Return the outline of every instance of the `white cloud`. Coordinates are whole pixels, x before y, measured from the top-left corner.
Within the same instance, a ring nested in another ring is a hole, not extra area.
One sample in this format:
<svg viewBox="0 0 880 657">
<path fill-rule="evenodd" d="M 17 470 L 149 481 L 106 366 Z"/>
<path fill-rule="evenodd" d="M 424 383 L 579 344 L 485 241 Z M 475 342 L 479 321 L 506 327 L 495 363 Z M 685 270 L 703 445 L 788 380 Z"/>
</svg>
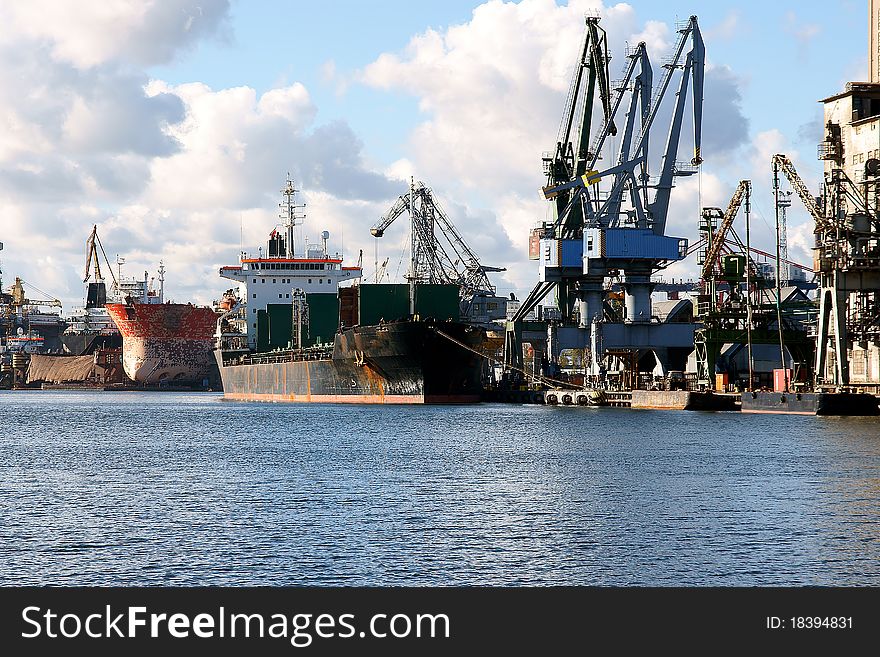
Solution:
<svg viewBox="0 0 880 657">
<path fill-rule="evenodd" d="M 794 11 L 790 11 L 786 13 L 786 30 L 795 37 L 795 39 L 803 44 L 807 44 L 820 34 L 821 28 L 818 24 L 801 22 Z"/>
<path fill-rule="evenodd" d="M 47 44 L 53 58 L 80 68 L 89 68 L 108 62 L 124 62 L 141 66 L 168 63 L 182 49 L 189 48 L 201 38 L 218 33 L 229 9 L 228 0 L 142 0 L 136 3 L 125 0 L 86 0 L 78 2 L 59 2 L 52 0 L 29 0 L 25 2 L 6 2 L 0 12 L 0 19 L 9 33 Z M 18 38 L 7 35 L 6 39 L 14 40 Z"/>
<path fill-rule="evenodd" d="M 712 42 L 723 40 L 730 40 L 738 37 L 742 37 L 744 32 L 740 13 L 737 9 L 728 13 L 721 22 L 711 26 L 705 31 L 704 36 L 707 41 Z"/>
<path fill-rule="evenodd" d="M 298 81 L 259 93 L 249 86 L 214 90 L 199 82 L 176 85 L 149 79 L 140 67 L 168 61 L 203 38 L 221 35 L 228 8 L 226 0 L 97 3 L 9 3 L 0 8 L 0 15 L 10 27 L 0 39 L 0 202 L 4 207 L 2 257 L 7 279 L 14 274 L 64 299 L 68 307 L 83 296 L 84 241 L 95 222 L 111 260 L 118 253 L 126 258 L 125 273 L 155 272 L 161 258 L 168 269 L 167 290 L 172 298 L 208 303 L 229 285 L 217 276 L 218 266 L 236 262 L 240 246 L 255 249 L 277 221 L 279 193 L 288 170 L 305 190 L 305 200 L 321 199 L 309 224 L 316 234 L 322 227 L 353 236 L 364 232 L 397 192 L 397 184 L 365 164 L 361 142 L 344 122 L 314 125 L 317 110 L 306 88 Z"/>
</svg>

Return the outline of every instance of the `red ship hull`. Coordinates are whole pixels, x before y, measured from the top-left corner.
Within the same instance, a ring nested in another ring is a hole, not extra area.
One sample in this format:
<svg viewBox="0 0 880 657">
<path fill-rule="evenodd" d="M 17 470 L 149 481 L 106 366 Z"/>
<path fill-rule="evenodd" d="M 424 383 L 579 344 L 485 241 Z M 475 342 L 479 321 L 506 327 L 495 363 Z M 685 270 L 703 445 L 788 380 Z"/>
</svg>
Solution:
<svg viewBox="0 0 880 657">
<path fill-rule="evenodd" d="M 122 335 L 123 367 L 128 377 L 137 382 L 148 384 L 201 384 L 207 379 L 211 379 L 216 371 L 216 365 L 212 354 L 217 313 L 210 308 L 183 304 L 127 304 L 113 303 L 106 306 L 111 317 Z"/>
</svg>

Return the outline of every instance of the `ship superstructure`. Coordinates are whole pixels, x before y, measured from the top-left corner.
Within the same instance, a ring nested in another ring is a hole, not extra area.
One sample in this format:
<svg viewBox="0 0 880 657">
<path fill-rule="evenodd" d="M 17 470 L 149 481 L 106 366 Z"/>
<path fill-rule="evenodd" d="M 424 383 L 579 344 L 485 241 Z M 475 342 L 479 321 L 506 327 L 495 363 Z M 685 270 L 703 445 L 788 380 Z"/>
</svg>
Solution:
<svg viewBox="0 0 880 657">
<path fill-rule="evenodd" d="M 343 266 L 343 256 L 338 253 L 330 254 L 328 249 L 329 231 L 322 231 L 320 244 L 305 243 L 298 256 L 294 236 L 294 228 L 301 223 L 304 217 L 299 211 L 305 206 L 296 203 L 297 190 L 289 176 L 281 192 L 285 199 L 279 205 L 282 210 L 280 217 L 285 220 L 281 230 L 275 229 L 271 232 L 265 254 L 261 249 L 256 257 L 242 252 L 239 265 L 222 267 L 220 271 L 221 276 L 239 283 L 239 296 L 243 306 L 239 308 L 239 329 L 246 334 L 248 347 L 255 350 L 258 346 L 258 330 L 261 311 L 266 312 L 270 304 L 291 305 L 293 290 L 298 289 L 307 295 L 335 295 L 340 284 L 362 278 L 361 266 L 349 267 Z"/>
</svg>

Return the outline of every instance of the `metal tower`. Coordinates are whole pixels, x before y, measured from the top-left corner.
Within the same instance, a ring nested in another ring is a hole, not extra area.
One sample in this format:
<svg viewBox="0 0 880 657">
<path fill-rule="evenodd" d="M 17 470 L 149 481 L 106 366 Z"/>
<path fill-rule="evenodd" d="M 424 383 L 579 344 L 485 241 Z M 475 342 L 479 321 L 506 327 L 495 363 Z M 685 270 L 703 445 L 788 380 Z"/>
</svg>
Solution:
<svg viewBox="0 0 880 657">
<path fill-rule="evenodd" d="M 401 196 L 369 231 L 374 237 L 381 238 L 390 225 L 405 212 L 409 214 L 411 225 L 411 256 L 407 280 L 412 283 L 445 284 L 459 285 L 462 304 L 462 315 L 466 317 L 470 315 L 469 311 L 475 296 L 494 297 L 495 289 L 488 277 L 487 272 L 499 272 L 505 269 L 482 265 L 474 252 L 466 243 L 452 222 L 436 201 L 431 189 L 422 182 L 411 180 L 409 192 Z"/>
<path fill-rule="evenodd" d="M 599 374 L 606 350 L 654 351 L 660 370 L 668 366 L 663 352 L 668 348 L 693 346 L 693 325 L 658 328 L 651 315 L 652 272 L 686 256 L 687 240 L 664 235 L 674 178 L 695 173 L 702 160 L 700 152 L 705 51 L 696 16 L 678 26 L 679 38 L 671 58 L 665 62 L 659 84 L 654 88 L 653 71 L 644 42 L 626 52 L 627 64 L 621 81 L 609 83 L 607 42 L 598 18 L 587 17 L 584 42 L 567 101 L 555 154 L 543 159 L 547 180 L 543 196 L 553 202 L 554 220 L 533 231 L 531 258 L 539 260 L 539 282 L 508 325 L 504 360 L 510 367 L 520 367 L 522 358 L 518 325 L 555 287 L 560 317 L 548 332 L 548 359 L 555 360 L 558 349 L 575 348 L 589 351 L 590 374 Z M 651 176 L 650 133 L 675 75 L 680 74 L 664 150 L 653 164 L 659 175 Z M 677 159 L 690 84 L 692 87 L 693 158 L 685 164 Z M 614 275 L 623 275 L 624 305 L 618 315 L 607 313 L 606 282 Z M 610 137 L 616 135 L 619 143 L 611 167 L 598 171 L 597 164 Z M 594 131 L 591 119 L 594 113 L 604 118 Z"/>
<path fill-rule="evenodd" d="M 790 266 L 788 262 L 787 218 L 787 210 L 792 204 L 791 197 L 793 193 L 789 190 L 778 190 L 776 204 L 780 212 L 779 248 L 780 256 L 780 271 L 776 273 L 781 285 L 787 285 L 791 279 L 790 272 Z"/>
</svg>

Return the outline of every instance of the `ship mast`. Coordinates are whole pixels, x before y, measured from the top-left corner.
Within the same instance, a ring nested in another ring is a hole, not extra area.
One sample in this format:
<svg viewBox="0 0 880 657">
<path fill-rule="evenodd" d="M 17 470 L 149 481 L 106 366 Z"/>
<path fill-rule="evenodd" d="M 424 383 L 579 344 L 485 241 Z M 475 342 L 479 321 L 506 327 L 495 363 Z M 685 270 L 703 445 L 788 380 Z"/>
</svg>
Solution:
<svg viewBox="0 0 880 657">
<path fill-rule="evenodd" d="M 278 216 L 285 220 L 284 226 L 286 230 L 286 240 L 285 245 L 286 253 L 286 257 L 291 258 L 295 257 L 294 242 L 294 227 L 302 224 L 302 220 L 305 218 L 305 214 L 297 214 L 297 210 L 305 209 L 305 204 L 296 205 L 294 195 L 301 190 L 296 190 L 288 172 L 285 188 L 280 191 L 286 199 L 278 205 L 284 211 Z"/>
<path fill-rule="evenodd" d="M 158 271 L 159 277 L 159 303 L 164 303 L 164 284 L 165 280 L 164 275 L 166 270 L 164 266 L 164 261 L 160 260 Z"/>
</svg>

